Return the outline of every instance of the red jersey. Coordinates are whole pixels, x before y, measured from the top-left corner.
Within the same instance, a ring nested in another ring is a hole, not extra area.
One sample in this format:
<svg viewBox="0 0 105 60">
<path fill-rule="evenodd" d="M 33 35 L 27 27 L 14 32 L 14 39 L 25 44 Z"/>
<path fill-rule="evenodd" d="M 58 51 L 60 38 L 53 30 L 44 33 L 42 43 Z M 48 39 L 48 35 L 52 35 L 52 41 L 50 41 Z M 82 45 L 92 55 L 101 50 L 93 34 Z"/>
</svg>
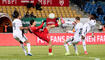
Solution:
<svg viewBox="0 0 105 60">
<path fill-rule="evenodd" d="M 48 42 L 51 41 L 47 38 L 48 32 L 47 28 L 46 27 L 43 31 L 39 30 L 43 27 L 44 23 L 43 22 L 40 26 L 36 27 L 30 27 L 30 30 L 37 36 L 41 39 L 43 39 L 43 40 Z"/>
<path fill-rule="evenodd" d="M 49 25 L 53 25 L 57 24 L 56 18 L 52 19 L 48 18 L 47 17 L 46 22 L 47 27 Z"/>
</svg>

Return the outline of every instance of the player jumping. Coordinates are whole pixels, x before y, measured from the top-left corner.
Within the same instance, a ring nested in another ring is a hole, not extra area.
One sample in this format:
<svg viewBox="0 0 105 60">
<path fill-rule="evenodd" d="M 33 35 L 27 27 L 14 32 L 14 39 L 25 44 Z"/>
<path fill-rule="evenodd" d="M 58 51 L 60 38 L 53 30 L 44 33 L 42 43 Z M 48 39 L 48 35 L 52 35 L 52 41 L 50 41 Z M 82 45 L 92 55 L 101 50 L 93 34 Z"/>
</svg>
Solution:
<svg viewBox="0 0 105 60">
<path fill-rule="evenodd" d="M 86 35 L 90 30 L 91 28 L 92 32 L 92 37 L 94 37 L 94 30 L 96 23 L 96 21 L 94 15 L 90 15 L 89 18 L 91 20 L 83 25 L 82 38 L 82 42 L 84 50 L 84 52 L 87 56 L 88 53 L 86 47 L 85 39 Z"/>
<path fill-rule="evenodd" d="M 47 23 L 47 27 L 44 28 L 43 31 L 39 30 L 43 27 L 45 20 L 44 20 L 40 26 L 36 27 L 36 21 L 32 20 L 30 22 L 30 26 L 31 24 L 30 29 L 32 32 L 34 34 L 40 38 L 41 39 L 47 42 L 49 47 L 49 53 L 47 54 L 52 55 L 53 55 L 52 50 L 52 46 L 51 41 L 48 37 L 49 30 L 52 28 L 56 27 L 60 26 L 59 25 L 56 20 L 57 19 L 49 19 L 49 23 L 48 21 L 46 21 Z M 51 25 L 51 23 L 52 23 L 52 24 Z"/>
<path fill-rule="evenodd" d="M 31 47 L 29 42 L 25 36 L 22 32 L 23 29 L 28 29 L 28 27 L 23 27 L 22 25 L 22 21 L 21 23 L 20 17 L 18 12 L 15 12 L 13 18 L 14 16 L 14 21 L 12 22 L 13 26 L 13 38 L 17 40 L 20 44 L 26 56 L 27 55 L 32 56 L 31 52 L 29 51 L 31 51 Z M 28 54 L 25 48 L 23 43 L 27 44 L 27 46 Z"/>
<path fill-rule="evenodd" d="M 74 35 L 74 36 L 71 40 L 70 38 L 68 39 L 64 42 L 64 46 L 66 50 L 65 56 L 66 55 L 70 55 L 69 48 L 68 49 L 68 44 L 73 44 L 75 51 L 76 55 L 78 55 L 78 50 L 76 44 L 78 44 L 79 43 L 81 39 L 82 29 L 83 24 L 81 22 L 80 24 L 80 19 L 81 18 L 77 17 L 74 19 L 76 20 L 75 23 L 76 23 L 74 27 L 75 30 Z M 70 30 L 69 32 L 71 33 Z"/>
</svg>

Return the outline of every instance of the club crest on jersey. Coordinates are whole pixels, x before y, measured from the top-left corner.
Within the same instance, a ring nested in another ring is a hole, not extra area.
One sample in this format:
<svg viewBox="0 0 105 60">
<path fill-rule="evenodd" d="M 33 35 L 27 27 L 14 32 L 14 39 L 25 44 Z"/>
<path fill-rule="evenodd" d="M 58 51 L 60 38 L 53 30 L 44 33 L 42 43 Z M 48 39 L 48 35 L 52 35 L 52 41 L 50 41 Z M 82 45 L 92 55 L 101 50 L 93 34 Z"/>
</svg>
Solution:
<svg viewBox="0 0 105 60">
<path fill-rule="evenodd" d="M 64 4 L 64 0 L 59 0 L 59 3 L 62 7 Z"/>
</svg>

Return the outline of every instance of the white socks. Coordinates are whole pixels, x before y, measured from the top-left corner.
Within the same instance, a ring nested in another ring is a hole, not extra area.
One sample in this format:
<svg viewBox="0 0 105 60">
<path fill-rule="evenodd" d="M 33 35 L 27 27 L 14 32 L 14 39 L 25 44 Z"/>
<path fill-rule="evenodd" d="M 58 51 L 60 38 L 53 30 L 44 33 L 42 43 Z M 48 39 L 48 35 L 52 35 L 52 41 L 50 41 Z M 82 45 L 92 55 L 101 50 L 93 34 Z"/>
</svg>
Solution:
<svg viewBox="0 0 105 60">
<path fill-rule="evenodd" d="M 76 54 L 78 54 L 78 50 L 76 44 L 73 44 L 75 51 Z"/>
<path fill-rule="evenodd" d="M 86 49 L 86 45 L 85 40 L 82 40 L 83 47 L 84 51 L 88 51 Z"/>
<path fill-rule="evenodd" d="M 29 54 L 30 54 L 31 48 L 30 43 L 27 43 L 27 49 Z M 20 44 L 22 48 L 25 53 L 26 55 L 27 53 L 27 52 L 24 46 L 24 44 Z"/>
<path fill-rule="evenodd" d="M 26 55 L 27 53 L 25 47 L 24 49 L 24 44 L 20 44 L 21 46 L 21 47 L 25 53 Z"/>
<path fill-rule="evenodd" d="M 64 44 L 66 51 L 67 52 L 69 53 L 69 48 L 67 44 L 66 43 Z"/>
<path fill-rule="evenodd" d="M 27 43 L 27 47 L 28 53 L 30 53 L 31 49 L 30 43 Z"/>
</svg>

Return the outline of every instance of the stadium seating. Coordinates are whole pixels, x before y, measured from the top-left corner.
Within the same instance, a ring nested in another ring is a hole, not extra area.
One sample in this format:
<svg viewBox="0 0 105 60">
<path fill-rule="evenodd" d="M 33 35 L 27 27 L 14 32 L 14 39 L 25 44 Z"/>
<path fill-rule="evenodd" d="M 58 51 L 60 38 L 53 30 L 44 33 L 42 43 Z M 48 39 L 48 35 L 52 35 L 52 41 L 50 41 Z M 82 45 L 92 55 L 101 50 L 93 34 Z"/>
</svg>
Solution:
<svg viewBox="0 0 105 60">
<path fill-rule="evenodd" d="M 84 12 L 91 14 L 96 14 L 96 16 L 99 18 L 95 18 L 103 24 L 105 24 L 105 22 L 103 18 L 105 17 L 105 4 L 103 2 L 99 1 L 95 3 L 92 3 L 91 1 L 86 3 L 84 8 Z M 104 15 L 99 15 L 98 16 L 97 11 L 98 6 L 101 6 L 103 10 Z"/>
<path fill-rule="evenodd" d="M 41 18 L 47 18 L 49 13 L 54 13 L 56 17 L 61 17 L 68 18 L 72 18 L 77 16 L 82 17 L 82 15 L 81 14 L 77 14 L 75 10 L 71 10 L 71 7 L 56 7 L 58 6 L 54 7 L 49 6 L 45 7 L 47 6 L 42 6 L 42 9 L 44 10 L 40 11 L 35 9 L 36 8 L 31 8 L 29 11 L 30 14 L 32 11 L 37 18 L 43 17 Z M 7 13 L 12 19 L 12 14 L 16 7 L 17 11 L 19 11 L 20 14 L 23 18 L 24 16 L 27 11 L 27 10 L 26 6 L 0 6 L 0 11 L 4 13 Z"/>
</svg>

